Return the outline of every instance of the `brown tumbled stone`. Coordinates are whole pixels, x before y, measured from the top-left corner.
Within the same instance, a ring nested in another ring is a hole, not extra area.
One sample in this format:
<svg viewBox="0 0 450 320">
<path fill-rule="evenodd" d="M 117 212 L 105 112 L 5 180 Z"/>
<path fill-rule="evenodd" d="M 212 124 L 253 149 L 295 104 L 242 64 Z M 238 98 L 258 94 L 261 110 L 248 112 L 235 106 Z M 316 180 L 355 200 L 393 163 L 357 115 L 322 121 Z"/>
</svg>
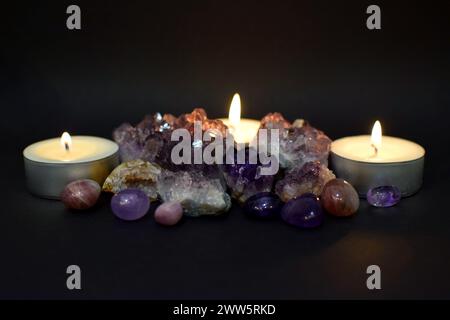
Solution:
<svg viewBox="0 0 450 320">
<path fill-rule="evenodd" d="M 359 197 L 356 191 L 352 185 L 346 181 L 342 179 L 333 179 L 328 182 L 324 187 L 321 194 L 321 203 L 324 209 L 329 213 L 335 216 L 342 216 L 340 217 L 349 216 L 355 214 L 359 207 Z"/>
</svg>

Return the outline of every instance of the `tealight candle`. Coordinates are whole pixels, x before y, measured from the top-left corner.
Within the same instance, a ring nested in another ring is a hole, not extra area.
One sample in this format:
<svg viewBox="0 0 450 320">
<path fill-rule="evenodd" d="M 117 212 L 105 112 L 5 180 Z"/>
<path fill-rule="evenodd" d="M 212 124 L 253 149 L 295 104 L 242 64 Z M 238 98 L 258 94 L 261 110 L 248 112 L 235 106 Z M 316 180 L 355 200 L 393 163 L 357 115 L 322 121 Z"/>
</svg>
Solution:
<svg viewBox="0 0 450 320">
<path fill-rule="evenodd" d="M 236 93 L 233 97 L 230 107 L 229 111 L 229 115 L 228 119 L 223 118 L 219 119 L 228 127 L 231 134 L 233 135 L 235 142 L 240 143 L 249 143 L 257 136 L 258 130 L 260 126 L 260 121 L 252 119 L 241 119 L 241 102 L 239 94 Z"/>
<path fill-rule="evenodd" d="M 411 141 L 395 137 L 383 136 L 380 123 L 377 120 L 372 131 L 372 135 L 364 135 L 341 138 L 333 142 L 331 148 L 331 166 L 334 172 L 337 176 L 350 182 L 356 189 L 360 196 L 365 196 L 367 192 L 370 188 L 381 186 L 395 186 L 400 189 L 402 196 L 408 196 L 413 194 L 419 190 L 422 184 L 425 151 L 423 147 Z"/>
<path fill-rule="evenodd" d="M 67 184 L 75 180 L 82 179 L 91 179 L 96 181 L 101 185 L 112 170 L 119 164 L 118 145 L 114 142 L 104 138 L 89 136 L 76 136 L 72 137 L 66 132 L 59 138 L 49 139 L 35 143 L 25 148 L 23 152 L 25 169 L 25 174 L 28 188 L 30 192 L 41 197 L 58 199 L 62 191 Z"/>
</svg>

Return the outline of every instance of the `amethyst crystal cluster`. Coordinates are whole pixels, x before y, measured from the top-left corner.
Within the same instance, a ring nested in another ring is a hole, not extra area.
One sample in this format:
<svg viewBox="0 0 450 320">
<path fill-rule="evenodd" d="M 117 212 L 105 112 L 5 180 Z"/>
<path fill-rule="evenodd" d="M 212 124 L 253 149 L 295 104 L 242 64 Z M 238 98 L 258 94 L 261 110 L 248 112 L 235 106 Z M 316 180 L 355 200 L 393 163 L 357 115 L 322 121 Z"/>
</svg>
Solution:
<svg viewBox="0 0 450 320">
<path fill-rule="evenodd" d="M 254 164 L 249 162 L 249 147 L 245 149 L 245 163 L 238 163 L 236 159 L 238 151 L 233 152 L 235 161 L 231 164 L 191 164 L 175 165 L 171 159 L 171 150 L 178 141 L 171 141 L 171 134 L 174 129 L 183 128 L 188 130 L 192 138 L 192 150 L 207 147 L 209 142 L 194 140 L 194 125 L 197 120 L 202 123 L 202 132 L 213 128 L 225 137 L 227 127 L 219 120 L 210 120 L 203 109 L 197 108 L 190 113 L 175 117 L 169 114 L 162 115 L 158 113 L 146 116 L 138 125 L 123 124 L 114 131 L 113 138 L 119 144 L 121 160 L 129 165 L 122 164 L 107 181 L 104 190 L 115 192 L 125 189 L 129 183 L 131 187 L 143 185 L 143 191 L 150 195 L 152 200 L 157 196 L 165 202 L 176 202 L 181 204 L 185 214 L 193 216 L 218 214 L 227 211 L 232 204 L 227 189 L 233 198 L 242 203 L 253 196 L 265 192 L 274 192 L 282 201 L 286 202 L 308 192 L 318 196 L 327 182 L 335 177 L 327 167 L 327 162 L 331 141 L 322 131 L 318 130 L 302 120 L 297 120 L 292 124 L 279 113 L 268 114 L 261 121 L 261 129 L 279 129 L 279 156 L 277 160 L 280 166 L 279 172 L 274 175 L 261 175 L 262 164 L 258 162 Z M 139 167 L 144 168 L 144 172 L 139 172 Z M 261 202 L 258 197 L 257 205 Z M 269 140 L 268 144 L 275 143 Z"/>
<path fill-rule="evenodd" d="M 293 124 L 289 123 L 280 113 L 272 113 L 265 116 L 261 121 L 261 128 L 274 129 L 280 129 L 279 152 L 279 163 L 283 171 L 280 179 L 275 183 L 275 192 L 285 202 L 306 193 L 320 194 L 324 186 L 327 182 L 335 177 L 333 173 L 327 168 L 331 141 L 323 132 L 313 127 L 307 122 L 301 119 L 296 120 Z"/>
<path fill-rule="evenodd" d="M 241 203 L 244 203 L 249 197 L 262 192 L 268 192 L 272 191 L 275 179 L 275 175 L 261 175 L 260 173 L 262 165 L 261 163 L 252 164 L 249 160 L 249 156 L 250 148 L 245 148 L 245 163 L 240 164 L 237 160 L 238 155 L 238 151 L 234 150 L 234 164 L 224 164 L 222 167 L 223 172 L 227 185 L 230 189 L 232 197 L 236 199 Z"/>
</svg>

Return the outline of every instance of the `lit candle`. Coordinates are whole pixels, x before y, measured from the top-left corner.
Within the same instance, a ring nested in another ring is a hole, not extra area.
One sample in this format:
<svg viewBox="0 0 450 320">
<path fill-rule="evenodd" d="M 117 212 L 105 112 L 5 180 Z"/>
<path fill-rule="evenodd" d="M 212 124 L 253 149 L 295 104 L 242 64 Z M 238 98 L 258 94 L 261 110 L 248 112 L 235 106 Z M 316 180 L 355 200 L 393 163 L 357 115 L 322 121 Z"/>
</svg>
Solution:
<svg viewBox="0 0 450 320">
<path fill-rule="evenodd" d="M 72 137 L 66 132 L 59 138 L 55 138 L 42 141 L 33 144 L 27 147 L 23 152 L 27 185 L 30 191 L 36 195 L 48 198 L 59 198 L 61 192 L 69 182 L 80 179 L 93 179 L 101 185 L 110 172 L 119 164 L 118 149 L 118 145 L 114 142 L 103 138 L 90 136 L 76 136 Z"/>
<path fill-rule="evenodd" d="M 236 93 L 233 97 L 230 107 L 229 111 L 229 115 L 228 119 L 221 118 L 220 120 L 228 127 L 231 134 L 233 135 L 235 142 L 240 143 L 250 143 L 256 136 L 258 132 L 260 125 L 260 121 L 252 119 L 241 119 L 241 102 L 239 94 Z"/>
<path fill-rule="evenodd" d="M 371 135 L 364 135 L 341 138 L 333 142 L 331 148 L 331 166 L 337 176 L 347 180 L 356 188 L 361 196 L 364 196 L 370 188 L 389 185 L 398 187 L 404 196 L 412 195 L 420 189 L 422 182 L 423 170 L 425 151 L 423 147 L 411 141 L 395 137 L 383 136 L 380 122 L 376 121 L 373 127 Z"/>
</svg>

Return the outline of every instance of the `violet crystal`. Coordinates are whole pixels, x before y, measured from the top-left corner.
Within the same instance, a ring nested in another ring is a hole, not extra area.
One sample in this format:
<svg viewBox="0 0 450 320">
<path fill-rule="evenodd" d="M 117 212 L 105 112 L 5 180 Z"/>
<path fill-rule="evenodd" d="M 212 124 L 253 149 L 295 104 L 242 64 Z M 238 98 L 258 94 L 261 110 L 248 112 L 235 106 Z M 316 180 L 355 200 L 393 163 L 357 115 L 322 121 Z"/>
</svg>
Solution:
<svg viewBox="0 0 450 320">
<path fill-rule="evenodd" d="M 375 187 L 370 189 L 367 193 L 367 200 L 372 206 L 379 207 L 390 207 L 396 205 L 400 201 L 401 197 L 401 191 L 397 187 L 393 186 L 381 186 Z"/>
<path fill-rule="evenodd" d="M 245 152 L 245 163 L 238 163 L 238 151 L 234 150 L 234 164 L 224 164 L 222 167 L 226 183 L 231 190 L 232 197 L 236 199 L 241 203 L 244 203 L 249 197 L 262 192 L 270 192 L 272 189 L 275 177 L 272 175 L 261 175 L 260 172 L 262 165 L 261 163 L 251 164 L 249 156 L 250 149 L 246 147 Z"/>
<path fill-rule="evenodd" d="M 335 178 L 334 174 L 324 165 L 317 161 L 305 163 L 302 167 L 296 167 L 286 173 L 284 178 L 276 183 L 275 190 L 276 194 L 284 201 L 286 202 L 305 193 L 312 193 L 318 196 L 321 194 L 323 188 L 327 182 Z"/>
<path fill-rule="evenodd" d="M 150 202 L 148 196 L 142 191 L 138 189 L 126 189 L 119 192 L 112 197 L 111 202 L 111 208 L 113 212 L 117 217 L 121 219 L 130 221 L 139 219 L 143 217 L 148 211 L 150 206 Z"/>
<path fill-rule="evenodd" d="M 113 131 L 113 139 L 118 143 L 121 160 L 122 162 L 139 159 L 146 161 L 153 162 L 164 152 L 166 146 L 170 145 L 170 134 L 175 125 L 176 118 L 170 114 L 166 114 L 163 116 L 159 113 L 151 115 L 147 115 L 139 124 L 134 127 L 128 123 L 123 124 Z"/>
<path fill-rule="evenodd" d="M 244 206 L 244 211 L 250 216 L 258 218 L 271 218 L 277 216 L 279 213 L 283 204 L 277 195 L 269 192 L 263 192 L 254 195 L 247 199 Z"/>
<path fill-rule="evenodd" d="M 296 119 L 292 125 L 279 113 L 270 113 L 261 120 L 261 128 L 270 129 L 279 129 L 279 162 L 281 167 L 289 169 L 296 167 L 301 168 L 305 163 L 313 161 L 318 161 L 327 167 L 329 153 L 331 144 L 331 140 L 321 131 L 315 128 L 302 119 Z"/>
<path fill-rule="evenodd" d="M 190 132 L 193 138 L 194 132 L 195 122 L 201 122 L 202 133 L 208 130 L 213 130 L 225 136 L 227 127 L 221 120 L 208 119 L 205 109 L 197 108 L 190 113 L 184 114 L 177 118 L 170 114 L 161 115 L 160 113 L 145 116 L 143 120 L 135 126 L 128 123 L 123 124 L 113 131 L 113 137 L 119 146 L 120 156 L 122 162 L 139 159 L 160 165 L 161 167 L 169 169 L 173 171 L 189 169 L 189 166 L 182 166 L 173 164 L 171 160 L 171 152 L 173 147 L 178 144 L 178 141 L 171 141 L 171 135 L 174 129 L 184 128 Z M 207 141 L 200 142 L 194 141 L 193 148 L 198 147 L 204 148 L 211 142 Z"/>
<path fill-rule="evenodd" d="M 323 223 L 324 217 L 322 210 L 318 197 L 311 193 L 307 193 L 299 197 L 292 199 L 285 204 L 281 211 L 281 216 L 283 220 L 289 224 L 302 228 L 314 228 L 319 226 Z"/>
</svg>

